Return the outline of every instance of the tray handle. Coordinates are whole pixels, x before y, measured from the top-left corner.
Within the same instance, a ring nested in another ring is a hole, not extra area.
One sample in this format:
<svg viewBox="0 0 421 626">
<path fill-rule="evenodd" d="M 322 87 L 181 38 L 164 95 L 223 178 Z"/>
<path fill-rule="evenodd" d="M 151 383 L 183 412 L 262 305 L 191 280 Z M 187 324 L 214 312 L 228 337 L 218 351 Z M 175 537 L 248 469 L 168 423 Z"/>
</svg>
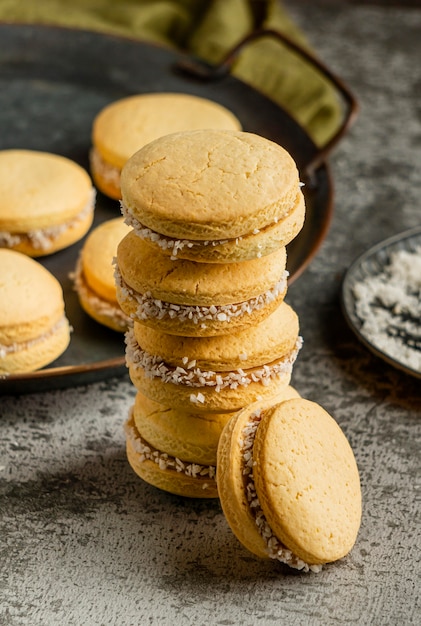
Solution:
<svg viewBox="0 0 421 626">
<path fill-rule="evenodd" d="M 228 52 L 218 65 L 212 65 L 200 59 L 187 57 L 177 63 L 177 68 L 191 75 L 204 80 L 218 80 L 228 75 L 234 62 L 244 47 L 255 40 L 265 37 L 273 37 L 305 59 L 330 81 L 333 86 L 340 95 L 345 105 L 344 116 L 342 122 L 331 138 L 322 147 L 316 147 L 316 152 L 309 162 L 304 166 L 304 171 L 309 181 L 313 180 L 315 171 L 326 162 L 327 158 L 347 132 L 355 120 L 359 107 L 356 99 L 345 83 L 322 62 L 287 36 L 277 30 L 264 28 L 255 30 L 246 36 Z"/>
</svg>

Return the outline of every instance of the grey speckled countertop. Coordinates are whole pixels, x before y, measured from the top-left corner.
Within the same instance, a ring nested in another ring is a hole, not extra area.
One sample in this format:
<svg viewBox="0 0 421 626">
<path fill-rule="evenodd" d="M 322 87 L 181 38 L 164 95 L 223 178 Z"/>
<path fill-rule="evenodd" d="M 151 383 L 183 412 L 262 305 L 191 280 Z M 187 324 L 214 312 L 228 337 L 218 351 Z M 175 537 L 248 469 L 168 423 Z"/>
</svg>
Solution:
<svg viewBox="0 0 421 626">
<path fill-rule="evenodd" d="M 227 526 L 218 501 L 191 501 L 159 492 L 136 477 L 126 462 L 122 426 L 135 393 L 126 377 L 71 389 L 0 399 L 0 626 L 188 625 L 317 625 L 336 624 L 405 625 L 421 623 L 419 525 L 420 457 L 420 381 L 404 375 L 371 355 L 355 338 L 344 322 L 338 302 L 342 276 L 354 257 L 381 239 L 420 224 L 421 170 L 421 11 L 368 5 L 291 1 L 287 5 L 325 62 L 350 85 L 362 105 L 358 121 L 330 158 L 335 185 L 335 212 L 330 231 L 315 260 L 289 290 L 288 299 L 299 313 L 305 343 L 294 370 L 293 382 L 302 395 L 323 405 L 339 422 L 353 446 L 361 474 L 363 493 L 362 527 L 354 550 L 342 562 L 326 567 L 320 575 L 305 575 L 254 559 L 239 544 Z"/>
</svg>

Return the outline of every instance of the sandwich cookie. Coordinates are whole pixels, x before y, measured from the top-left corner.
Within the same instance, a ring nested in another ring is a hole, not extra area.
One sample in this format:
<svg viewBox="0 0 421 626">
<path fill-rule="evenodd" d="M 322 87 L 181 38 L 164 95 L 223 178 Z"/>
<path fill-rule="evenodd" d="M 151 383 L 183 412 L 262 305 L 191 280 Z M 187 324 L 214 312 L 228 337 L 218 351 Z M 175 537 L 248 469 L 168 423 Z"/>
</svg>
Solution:
<svg viewBox="0 0 421 626">
<path fill-rule="evenodd" d="M 260 558 L 271 558 L 303 571 L 320 571 L 323 564 L 341 559 L 351 550 L 356 540 L 361 520 L 361 493 L 358 469 L 351 447 L 336 421 L 318 404 L 299 398 L 268 406 L 255 405 L 240 411 L 224 428 L 219 442 L 217 462 L 217 482 L 222 508 L 229 525 L 242 544 Z"/>
<path fill-rule="evenodd" d="M 209 337 L 180 337 L 163 333 L 135 322 L 133 328 L 126 333 L 126 362 L 133 385 L 145 395 L 161 404 L 190 411 L 187 407 L 194 407 L 194 412 L 210 412 L 215 413 L 236 411 L 257 400 L 274 395 L 290 382 L 292 368 L 302 343 L 299 333 L 298 315 L 284 301 L 273 313 L 258 324 L 232 334 Z"/>
<path fill-rule="evenodd" d="M 218 442 L 224 426 L 235 413 L 203 413 L 194 411 L 194 407 L 182 409 L 161 405 L 138 391 L 136 395 L 132 411 L 133 421 L 139 435 L 143 440 L 156 449 L 162 451 L 169 457 L 175 457 L 191 463 L 216 466 Z M 275 397 L 270 399 L 273 403 L 299 396 L 298 392 L 290 385 L 285 385 Z"/>
<path fill-rule="evenodd" d="M 2 150 L 0 154 L 0 248 L 14 249 L 33 257 L 47 255 L 67 247 L 81 239 L 89 229 L 93 220 L 95 193 L 90 177 L 85 170 L 72 160 L 55 154 L 26 150 Z"/>
<path fill-rule="evenodd" d="M 117 199 L 121 198 L 120 185 L 121 170 L 128 159 L 144 145 L 161 136 L 178 131 L 209 128 L 241 130 L 241 123 L 231 111 L 216 102 L 196 96 L 182 93 L 149 93 L 135 95 L 118 100 L 110 104 L 100 111 L 94 120 L 92 132 L 92 148 L 90 156 L 92 174 L 98 188 L 104 193 L 112 198 Z"/>
<path fill-rule="evenodd" d="M 211 130 L 207 129 L 170 134 L 151 142 L 132 156 L 123 168 L 121 180 L 123 214 L 138 235 L 151 241 L 173 256 L 190 258 L 202 262 L 234 262 L 266 255 L 298 234 L 304 219 L 304 203 L 297 167 L 290 154 L 279 145 L 261 136 L 241 131 Z"/>
<path fill-rule="evenodd" d="M 126 235 L 119 245 L 117 251 L 116 281 L 117 299 L 126 315 L 143 324 L 166 333 L 185 336 L 206 336 L 231 333 L 243 327 L 257 324 L 271 313 L 283 300 L 287 290 L 286 251 L 284 247 L 263 258 L 228 264 L 207 264 L 184 260 L 173 261 L 169 256 L 151 246 L 132 231 Z"/>
<path fill-rule="evenodd" d="M 66 350 L 70 341 L 70 327 L 65 314 L 62 287 L 53 275 L 38 262 L 21 253 L 12 250 L 0 249 L 0 375 L 15 374 L 35 371 L 54 361 Z"/>
<path fill-rule="evenodd" d="M 82 307 L 88 315 L 101 324 L 120 332 L 126 331 L 132 320 L 123 312 L 117 301 L 114 274 L 114 267 L 113 263 L 119 242 L 128 233 L 129 228 L 121 217 L 103 222 L 92 231 L 87 238 L 79 255 L 75 271 L 71 276 Z"/>
<path fill-rule="evenodd" d="M 304 223 L 305 215 L 305 203 L 303 194 L 299 190 L 295 202 L 287 215 L 273 224 L 261 229 L 257 229 L 251 234 L 229 239 L 204 241 L 184 239 L 177 239 L 161 235 L 144 226 L 128 212 L 127 207 L 121 202 L 122 212 L 128 224 L 133 227 L 134 232 L 140 237 L 170 256 L 172 260 L 180 258 L 205 263 L 233 263 L 258 258 L 270 254 L 283 246 L 287 246 L 300 232 Z"/>
<path fill-rule="evenodd" d="M 125 425 L 127 454 L 129 462 L 135 472 L 145 481 L 159 488 L 174 494 L 191 497 L 207 498 L 218 497 L 218 493 L 215 478 L 218 442 L 224 426 L 234 415 L 233 413 L 213 414 L 188 413 L 184 411 L 162 406 L 138 392 L 128 420 Z M 291 397 L 300 397 L 294 388 L 286 385 L 273 401 L 281 401 Z"/>
</svg>

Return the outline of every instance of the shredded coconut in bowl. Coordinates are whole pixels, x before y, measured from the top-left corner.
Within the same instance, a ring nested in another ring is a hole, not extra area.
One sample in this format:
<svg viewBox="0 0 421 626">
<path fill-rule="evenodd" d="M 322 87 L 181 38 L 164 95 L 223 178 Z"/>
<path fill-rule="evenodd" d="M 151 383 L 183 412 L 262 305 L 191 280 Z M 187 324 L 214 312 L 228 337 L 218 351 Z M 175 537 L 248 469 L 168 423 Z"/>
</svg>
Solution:
<svg viewBox="0 0 421 626">
<path fill-rule="evenodd" d="M 367 276 L 353 286 L 353 294 L 355 298 L 355 311 L 361 323 L 360 332 L 371 344 L 403 365 L 421 373 L 421 246 L 412 251 L 401 249 L 391 253 L 389 261 L 379 273 Z"/>
</svg>

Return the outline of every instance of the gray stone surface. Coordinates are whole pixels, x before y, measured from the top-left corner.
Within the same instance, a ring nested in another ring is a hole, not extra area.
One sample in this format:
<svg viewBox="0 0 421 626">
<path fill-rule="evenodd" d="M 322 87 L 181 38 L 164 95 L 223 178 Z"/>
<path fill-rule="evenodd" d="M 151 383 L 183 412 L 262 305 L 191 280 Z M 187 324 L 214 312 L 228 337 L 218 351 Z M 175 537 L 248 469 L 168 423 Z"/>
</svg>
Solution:
<svg viewBox="0 0 421 626">
<path fill-rule="evenodd" d="M 127 377 L 82 387 L 27 396 L 0 398 L 0 624 L 6 626 L 95 625 L 289 625 L 354 624 L 397 625 L 420 624 L 419 490 L 420 486 L 420 381 L 398 372 L 367 352 L 345 325 L 338 302 L 342 276 L 355 256 L 383 238 L 420 224 L 421 166 L 421 83 L 419 65 L 421 54 L 421 11 L 335 3 L 287 2 L 292 14 L 305 30 L 324 61 L 352 87 L 362 106 L 356 125 L 330 158 L 335 184 L 335 214 L 328 236 L 315 260 L 289 290 L 288 299 L 300 315 L 304 346 L 295 367 L 293 382 L 302 395 L 321 403 L 339 422 L 352 444 L 360 468 L 363 492 L 363 520 L 357 544 L 348 557 L 317 575 L 298 574 L 271 562 L 260 562 L 245 551 L 230 532 L 217 501 L 191 501 L 159 492 L 137 478 L 126 462 L 122 426 L 135 393 Z"/>
</svg>

